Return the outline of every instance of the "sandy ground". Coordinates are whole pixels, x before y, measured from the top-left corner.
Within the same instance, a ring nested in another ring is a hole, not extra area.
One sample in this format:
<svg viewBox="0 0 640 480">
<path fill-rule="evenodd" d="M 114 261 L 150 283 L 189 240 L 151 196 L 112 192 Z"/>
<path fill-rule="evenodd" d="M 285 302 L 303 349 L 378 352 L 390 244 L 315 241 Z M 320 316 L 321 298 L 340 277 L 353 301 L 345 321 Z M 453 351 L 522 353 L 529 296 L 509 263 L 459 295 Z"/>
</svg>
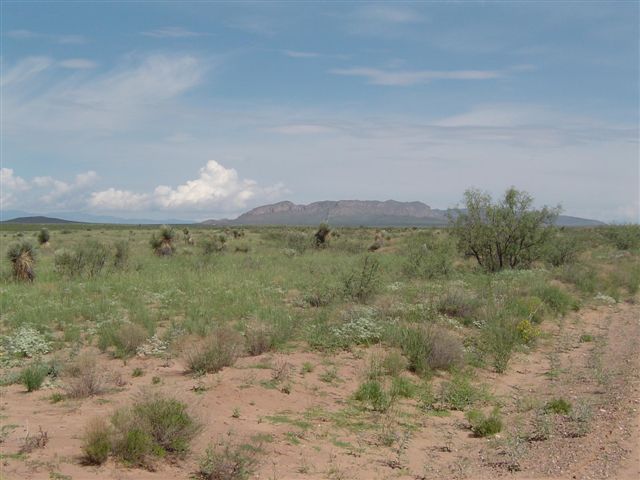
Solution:
<svg viewBox="0 0 640 480">
<path fill-rule="evenodd" d="M 569 315 L 560 322 L 545 322 L 545 337 L 532 354 L 516 356 L 505 375 L 482 371 L 477 379 L 487 384 L 503 405 L 502 411 L 507 428 L 494 439 L 473 438 L 461 411 L 443 417 L 418 411 L 412 401 L 404 401 L 385 414 L 350 412 L 348 401 L 361 380 L 367 361 L 367 351 L 348 352 L 326 356 L 316 353 L 271 354 L 242 359 L 233 367 L 197 380 L 185 374 L 179 359 L 168 363 L 156 358 L 134 358 L 125 363 L 101 354 L 103 369 L 118 373 L 124 381 L 108 393 L 80 401 L 50 402 L 50 396 L 62 389 L 55 385 L 27 394 L 21 384 L 3 388 L 0 407 L 3 430 L 1 479 L 189 479 L 197 468 L 198 458 L 210 443 L 226 440 L 260 443 L 264 453 L 254 479 L 454 479 L 458 478 L 481 479 L 505 478 L 524 479 L 640 479 L 640 359 L 640 306 L 632 304 L 593 307 Z M 99 467 L 82 466 L 80 456 L 81 436 L 87 420 L 95 416 L 108 417 L 117 407 L 129 404 L 144 388 L 159 389 L 186 402 L 205 427 L 192 444 L 192 454 L 174 464 L 159 460 L 155 471 L 127 468 L 111 460 Z M 559 397 L 591 405 L 587 431 L 576 436 L 571 423 L 560 417 L 554 425 L 553 433 L 543 440 L 519 439 L 518 433 L 531 431 L 534 413 L 520 407 L 527 398 L 543 401 Z M 47 446 L 16 456 L 28 436 L 33 438 L 41 430 L 47 434 Z M 274 368 L 283 371 L 284 381 L 271 385 Z M 337 380 L 328 384 L 325 373 L 335 367 Z M 596 336 L 596 342 L 579 342 L 583 332 Z M 312 372 L 302 373 L 305 361 L 315 365 Z M 131 377 L 134 368 L 144 369 L 143 377 Z M 393 439 L 392 443 L 381 441 L 381 432 Z M 160 377 L 160 384 L 151 386 L 151 378 Z"/>
</svg>

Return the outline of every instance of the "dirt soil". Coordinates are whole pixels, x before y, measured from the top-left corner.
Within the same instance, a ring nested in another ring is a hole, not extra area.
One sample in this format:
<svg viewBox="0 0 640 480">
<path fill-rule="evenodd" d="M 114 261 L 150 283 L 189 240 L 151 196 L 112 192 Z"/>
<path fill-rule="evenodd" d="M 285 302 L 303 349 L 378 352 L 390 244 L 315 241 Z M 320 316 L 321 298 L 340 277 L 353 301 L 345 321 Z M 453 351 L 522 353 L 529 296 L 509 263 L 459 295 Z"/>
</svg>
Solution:
<svg viewBox="0 0 640 480">
<path fill-rule="evenodd" d="M 407 399 L 385 414 L 355 412 L 348 400 L 361 381 L 368 357 L 366 350 L 328 355 L 312 353 L 268 354 L 239 360 L 234 367 L 197 379 L 184 374 L 184 365 L 178 360 L 169 362 L 156 358 L 134 358 L 125 362 L 100 355 L 101 365 L 121 378 L 108 393 L 80 401 L 66 400 L 52 404 L 50 395 L 63 389 L 55 384 L 29 394 L 21 384 L 3 388 L 0 409 L 2 417 L 1 479 L 191 479 L 208 444 L 223 441 L 259 443 L 263 452 L 255 478 L 264 479 L 495 479 L 639 479 L 640 475 L 640 305 L 627 303 L 586 308 L 557 322 L 545 322 L 543 339 L 532 353 L 517 355 L 503 376 L 481 370 L 477 380 L 488 385 L 501 404 L 505 430 L 492 439 L 473 438 L 461 411 L 446 415 L 421 412 Z M 83 466 L 80 458 L 82 429 L 92 416 L 109 416 L 117 407 L 129 404 L 145 388 L 159 389 L 185 402 L 204 425 L 187 458 L 174 462 L 158 461 L 155 471 L 128 468 L 112 460 L 99 467 Z M 552 424 L 542 428 L 538 425 L 540 405 L 559 396 L 571 401 L 577 413 L 581 404 L 589 406 L 583 415 L 548 415 Z M 34 439 L 46 431 L 46 444 L 20 455 L 27 438 Z M 315 365 L 312 372 L 302 372 L 305 362 Z M 131 377 L 135 367 L 144 370 L 143 376 Z M 592 334 L 594 341 L 580 341 L 584 333 Z M 152 377 L 159 377 L 161 383 L 152 386 Z"/>
</svg>

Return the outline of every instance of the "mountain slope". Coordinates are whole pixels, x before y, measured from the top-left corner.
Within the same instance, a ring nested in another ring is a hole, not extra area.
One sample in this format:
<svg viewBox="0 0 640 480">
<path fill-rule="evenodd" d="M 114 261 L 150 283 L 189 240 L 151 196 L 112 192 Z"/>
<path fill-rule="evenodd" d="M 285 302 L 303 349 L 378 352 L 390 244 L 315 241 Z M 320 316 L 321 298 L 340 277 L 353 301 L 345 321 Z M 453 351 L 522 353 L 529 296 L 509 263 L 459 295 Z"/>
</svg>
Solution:
<svg viewBox="0 0 640 480">
<path fill-rule="evenodd" d="M 257 207 L 241 215 L 237 219 L 208 220 L 201 223 L 211 225 L 317 225 L 323 221 L 335 226 L 445 226 L 448 222 L 448 213 L 455 214 L 455 210 L 436 210 L 421 202 L 400 202 L 392 200 L 379 201 L 341 200 L 339 201 L 323 201 L 311 203 L 307 205 L 300 205 L 287 201 Z M 561 226 L 591 226 L 604 225 L 599 221 L 567 216 L 559 216 L 557 224 Z"/>
</svg>

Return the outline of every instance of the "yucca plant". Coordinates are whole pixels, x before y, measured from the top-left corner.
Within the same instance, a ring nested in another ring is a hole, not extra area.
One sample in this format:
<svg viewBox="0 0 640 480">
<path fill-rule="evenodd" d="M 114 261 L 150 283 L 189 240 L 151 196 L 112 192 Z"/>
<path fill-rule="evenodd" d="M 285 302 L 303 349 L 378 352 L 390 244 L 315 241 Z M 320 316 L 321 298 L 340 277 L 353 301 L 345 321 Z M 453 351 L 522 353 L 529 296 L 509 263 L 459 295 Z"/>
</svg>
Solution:
<svg viewBox="0 0 640 480">
<path fill-rule="evenodd" d="M 175 235 L 174 231 L 170 226 L 163 225 L 160 229 L 158 237 L 155 233 L 151 238 L 150 243 L 155 253 L 160 256 L 171 256 L 174 252 L 173 239 Z"/>
<path fill-rule="evenodd" d="M 35 278 L 35 249 L 29 242 L 25 241 L 13 245 L 7 252 L 8 259 L 12 262 L 12 271 L 14 279 L 24 281 L 33 281 Z"/>
<path fill-rule="evenodd" d="M 331 231 L 329 225 L 323 221 L 319 226 L 317 231 L 314 236 L 315 245 L 319 248 L 326 246 L 326 242 L 328 238 Z"/>
</svg>

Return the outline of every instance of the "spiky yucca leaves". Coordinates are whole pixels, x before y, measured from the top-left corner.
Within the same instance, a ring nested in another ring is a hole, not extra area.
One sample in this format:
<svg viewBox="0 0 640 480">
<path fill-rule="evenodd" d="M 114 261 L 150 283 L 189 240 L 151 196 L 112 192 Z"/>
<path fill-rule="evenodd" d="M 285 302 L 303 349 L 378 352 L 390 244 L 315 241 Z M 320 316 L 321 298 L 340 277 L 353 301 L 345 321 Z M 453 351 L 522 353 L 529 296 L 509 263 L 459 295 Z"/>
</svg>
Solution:
<svg viewBox="0 0 640 480">
<path fill-rule="evenodd" d="M 324 247 L 331 231 L 329 225 L 323 222 L 319 226 L 317 231 L 314 236 L 314 239 L 316 247 Z"/>
<path fill-rule="evenodd" d="M 174 252 L 173 239 L 175 235 L 174 230 L 168 226 L 164 225 L 160 228 L 159 235 L 154 234 L 150 241 L 151 246 L 156 254 L 160 256 L 171 256 Z"/>
<path fill-rule="evenodd" d="M 41 229 L 37 236 L 38 241 L 40 245 L 44 246 L 48 244 L 50 237 L 49 231 L 45 228 Z"/>
<path fill-rule="evenodd" d="M 16 280 L 25 281 L 33 281 L 35 278 L 35 251 L 33 246 L 27 241 L 23 241 L 14 245 L 9 249 L 7 254 L 8 258 L 12 263 L 12 270 L 13 276 Z"/>
</svg>

